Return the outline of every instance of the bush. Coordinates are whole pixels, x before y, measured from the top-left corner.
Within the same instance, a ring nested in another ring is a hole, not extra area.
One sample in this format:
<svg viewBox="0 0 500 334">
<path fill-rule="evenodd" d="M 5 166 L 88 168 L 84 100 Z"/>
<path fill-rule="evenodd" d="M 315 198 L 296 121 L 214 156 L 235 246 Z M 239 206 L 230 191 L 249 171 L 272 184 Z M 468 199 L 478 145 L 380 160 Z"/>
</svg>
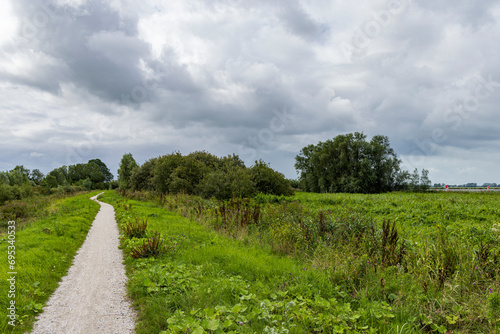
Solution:
<svg viewBox="0 0 500 334">
<path fill-rule="evenodd" d="M 182 193 L 192 195 L 199 195 L 205 198 L 215 198 L 221 200 L 225 200 L 235 197 L 241 198 L 246 197 L 251 197 L 259 192 L 277 195 L 293 195 L 289 181 L 280 173 L 275 171 L 260 159 L 252 168 L 247 168 L 237 155 L 222 157 L 217 157 L 206 152 L 195 152 L 185 156 L 177 152 L 170 154 L 151 159 L 140 166 L 136 166 L 130 170 L 129 182 L 124 190 L 152 190 L 159 194 L 177 194 Z M 125 155 L 126 159 L 131 159 L 131 155 Z"/>
<path fill-rule="evenodd" d="M 5 184 L 4 183 L 0 183 L 0 204 L 2 204 L 10 200 L 14 199 L 13 187 Z"/>
<path fill-rule="evenodd" d="M 0 209 L 0 217 L 4 220 L 15 220 L 19 219 L 26 218 L 29 216 L 29 210 L 30 212 L 27 202 L 16 201 L 3 205 Z"/>
<path fill-rule="evenodd" d="M 293 193 L 291 188 L 290 183 L 284 176 L 284 175 L 274 170 L 261 160 L 255 162 L 255 164 L 251 169 L 251 175 L 257 191 L 262 193 L 276 195 L 292 195 Z"/>
</svg>

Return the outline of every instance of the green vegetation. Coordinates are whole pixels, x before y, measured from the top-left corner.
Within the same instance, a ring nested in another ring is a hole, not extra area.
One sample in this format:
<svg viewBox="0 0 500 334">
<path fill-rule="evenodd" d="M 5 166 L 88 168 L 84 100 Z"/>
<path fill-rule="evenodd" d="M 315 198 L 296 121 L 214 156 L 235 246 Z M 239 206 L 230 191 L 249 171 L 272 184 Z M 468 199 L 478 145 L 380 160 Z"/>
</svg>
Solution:
<svg viewBox="0 0 500 334">
<path fill-rule="evenodd" d="M 281 173 L 275 171 L 262 161 L 256 161 L 252 168 L 247 168 L 241 159 L 236 154 L 224 157 L 217 157 L 207 152 L 199 151 L 184 156 L 177 152 L 148 160 L 142 166 L 138 166 L 130 153 L 125 154 L 122 158 L 118 175 L 119 188 L 124 191 L 142 191 L 146 190 L 153 191 L 159 194 L 174 194 L 181 193 L 199 195 L 206 198 L 228 199 L 234 197 L 251 197 L 258 193 L 264 193 L 278 195 L 292 195 L 290 183 Z"/>
<path fill-rule="evenodd" d="M 17 166 L 10 171 L 0 172 L 0 206 L 10 201 L 30 199 L 41 195 L 56 194 L 72 194 L 83 191 L 87 191 L 95 189 L 106 189 L 110 187 L 113 176 L 105 164 L 100 159 L 93 159 L 84 164 L 79 164 L 67 166 L 63 166 L 55 169 L 45 176 L 37 168 L 31 171 L 23 166 Z"/>
<path fill-rule="evenodd" d="M 8 233 L 2 232 L 1 237 L 0 252 L 4 255 L 0 265 L 0 316 L 0 333 L 24 333 L 30 330 L 36 316 L 41 310 L 48 298 L 56 289 L 61 278 L 66 274 L 74 256 L 86 237 L 88 231 L 99 209 L 99 205 L 89 199 L 93 194 L 87 194 L 63 199 L 47 198 L 43 199 L 51 202 L 42 205 L 49 208 L 45 213 L 45 217 L 32 222 L 28 225 L 19 224 L 16 217 L 15 242 L 9 243 Z M 15 292 L 16 312 L 19 317 L 14 328 L 8 324 L 9 319 L 6 315 L 10 300 L 8 297 L 10 286 L 7 273 L 12 271 L 7 261 L 8 246 L 13 244 L 15 248 L 15 261 L 16 283 Z"/>
<path fill-rule="evenodd" d="M 112 182 L 113 177 L 108 168 L 100 159 L 91 159 L 85 164 L 79 164 L 59 167 L 53 170 L 43 179 L 42 184 L 44 187 L 50 189 L 59 187 L 78 186 L 87 190 L 96 189 L 103 189 L 107 188 L 107 183 Z"/>
<path fill-rule="evenodd" d="M 122 236 L 122 245 L 126 253 L 131 295 L 139 311 L 138 333 L 220 333 L 224 332 L 249 333 L 257 332 L 280 333 L 336 332 L 341 333 L 493 333 L 500 331 L 500 297 L 499 262 L 500 230 L 497 193 L 390 193 L 373 195 L 298 193 L 294 196 L 259 195 L 252 199 L 211 200 L 181 194 L 165 196 L 144 192 L 133 193 L 135 200 L 126 199 L 108 191 L 102 200 L 114 204 L 121 227 L 147 220 L 146 236 L 141 238 Z M 150 257 L 134 256 L 135 251 L 144 248 L 154 234 L 162 240 L 163 252 Z"/>
<path fill-rule="evenodd" d="M 418 191 L 427 190 L 432 183 L 428 178 L 428 171 L 424 169 L 420 177 L 416 168 L 412 175 L 407 171 L 401 170 L 400 166 L 401 162 L 394 151 L 390 146 L 389 139 L 385 136 L 378 135 L 373 137 L 370 142 L 366 142 L 366 135 L 357 132 L 353 134 L 339 135 L 332 140 L 320 142 L 316 145 L 309 145 L 303 148 L 297 157 L 295 167 L 300 173 L 300 181 L 302 189 L 309 192 L 334 193 L 338 192 L 351 193 L 378 193 L 397 190 L 405 190 Z"/>
</svg>

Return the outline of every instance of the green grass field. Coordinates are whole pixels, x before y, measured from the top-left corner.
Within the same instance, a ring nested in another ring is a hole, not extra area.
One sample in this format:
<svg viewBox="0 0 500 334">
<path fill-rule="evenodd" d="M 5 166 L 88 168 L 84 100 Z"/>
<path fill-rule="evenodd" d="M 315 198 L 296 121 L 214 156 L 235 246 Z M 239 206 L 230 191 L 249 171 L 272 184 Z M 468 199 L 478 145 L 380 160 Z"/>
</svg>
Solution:
<svg viewBox="0 0 500 334">
<path fill-rule="evenodd" d="M 254 200 L 237 200 L 218 202 L 182 195 L 158 197 L 143 193 L 134 193 L 135 200 L 123 198 L 113 192 L 107 192 L 102 199 L 114 205 L 121 225 L 129 230 L 147 220 L 147 233 L 139 238 L 122 236 L 122 244 L 125 254 L 143 254 L 138 258 L 127 257 L 130 293 L 139 312 L 138 333 L 262 333 L 496 333 L 500 330 L 499 229 L 498 193 L 395 193 L 372 195 L 297 193 L 294 197 L 259 196 Z M 163 250 L 163 255 L 149 256 L 155 250 Z"/>
<path fill-rule="evenodd" d="M 30 217 L 16 222 L 15 238 L 9 236 L 7 229 L 8 224 L 4 224 L 4 232 L 0 236 L 1 241 L 0 250 L 2 257 L 0 264 L 0 333 L 24 333 L 30 330 L 37 314 L 41 311 L 48 298 L 56 289 L 61 278 L 66 274 L 74 256 L 86 237 L 88 231 L 100 206 L 89 198 L 99 192 L 94 192 L 64 199 L 54 199 L 49 203 L 44 203 L 48 206 L 47 210 L 34 210 L 38 213 L 44 211 L 44 217 L 37 219 Z M 12 320 L 7 317 L 11 300 L 15 301 L 17 318 L 14 323 L 8 324 Z M 8 262 L 8 253 L 15 256 L 12 269 Z M 7 279 L 15 276 L 15 287 L 11 285 Z M 14 298 L 10 297 L 11 292 L 15 294 Z M 13 276 L 8 272 L 16 272 Z"/>
<path fill-rule="evenodd" d="M 493 192 L 471 193 L 432 192 L 428 193 L 392 193 L 375 195 L 298 193 L 290 197 L 260 195 L 252 200 L 234 200 L 221 202 L 182 195 L 157 197 L 146 193 L 137 193 L 126 199 L 109 190 L 101 199 L 114 205 L 122 233 L 121 242 L 126 258 L 130 294 L 139 313 L 137 333 L 496 333 L 500 331 L 500 292 L 499 269 L 500 221 L 498 206 L 499 194 Z M 98 205 L 89 199 L 92 193 L 43 204 L 48 208 L 31 211 L 44 213 L 44 218 L 23 220 L 15 233 L 16 312 L 19 317 L 15 327 L 9 326 L 6 312 L 11 298 L 0 298 L 1 311 L 0 332 L 24 333 L 30 329 L 36 316 L 67 270 L 76 251 L 81 245 L 98 210 Z M 8 224 L 3 224 L 1 251 L 6 255 L 1 265 L 0 294 L 9 296 L 8 240 Z"/>
</svg>

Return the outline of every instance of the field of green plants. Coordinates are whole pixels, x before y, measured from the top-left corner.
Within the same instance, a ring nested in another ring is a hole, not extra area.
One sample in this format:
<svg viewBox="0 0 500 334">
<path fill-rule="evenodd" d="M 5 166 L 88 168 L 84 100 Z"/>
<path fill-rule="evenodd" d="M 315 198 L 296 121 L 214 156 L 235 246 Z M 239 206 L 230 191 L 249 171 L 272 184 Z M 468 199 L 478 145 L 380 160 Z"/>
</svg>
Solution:
<svg viewBox="0 0 500 334">
<path fill-rule="evenodd" d="M 34 322 L 36 315 L 42 311 L 43 306 L 57 287 L 60 280 L 66 273 L 72 262 L 73 258 L 85 239 L 88 231 L 100 206 L 89 198 L 99 192 L 87 193 L 67 198 L 53 197 L 32 197 L 23 201 L 15 201 L 0 207 L 0 250 L 1 256 L 0 267 L 0 333 L 25 333 L 30 330 Z M 12 326 L 8 317 L 11 299 L 15 301 L 16 312 L 17 318 Z M 15 234 L 8 234 L 8 221 L 15 221 Z M 8 272 L 15 272 L 15 285 L 11 285 L 7 279 L 13 276 Z M 15 257 L 9 259 L 8 254 Z M 8 261 L 12 261 L 12 269 Z"/>
<path fill-rule="evenodd" d="M 187 195 L 159 196 L 144 192 L 137 192 L 124 197 L 110 191 L 100 199 L 114 205 L 122 233 L 122 246 L 126 255 L 127 271 L 130 278 L 129 291 L 139 312 L 137 333 L 465 333 L 498 333 L 500 329 L 500 291 L 499 268 L 500 220 L 498 204 L 500 193 L 392 193 L 371 195 L 298 193 L 290 197 L 259 195 L 253 199 L 209 200 Z"/>
</svg>

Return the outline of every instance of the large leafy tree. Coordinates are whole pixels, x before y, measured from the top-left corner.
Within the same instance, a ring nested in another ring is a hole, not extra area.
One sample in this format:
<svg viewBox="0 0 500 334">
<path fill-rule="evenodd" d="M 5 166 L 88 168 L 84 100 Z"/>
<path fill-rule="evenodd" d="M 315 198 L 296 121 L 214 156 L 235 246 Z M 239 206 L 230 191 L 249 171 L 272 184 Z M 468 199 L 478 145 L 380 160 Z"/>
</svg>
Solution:
<svg viewBox="0 0 500 334">
<path fill-rule="evenodd" d="M 406 181 L 406 174 L 400 170 L 400 161 L 394 151 L 390 146 L 388 137 L 379 135 L 375 136 L 368 142 L 365 134 L 357 132 L 349 134 L 340 135 L 331 140 L 320 142 L 316 145 L 309 145 L 303 148 L 297 157 L 295 167 L 300 173 L 300 181 L 304 190 L 314 192 L 339 192 L 362 193 L 374 193 L 394 190 L 402 188 Z"/>
<path fill-rule="evenodd" d="M 88 161 L 86 165 L 86 169 L 88 177 L 93 183 L 109 182 L 109 181 L 113 180 L 113 176 L 106 164 L 99 159 L 93 159 Z"/>
</svg>

